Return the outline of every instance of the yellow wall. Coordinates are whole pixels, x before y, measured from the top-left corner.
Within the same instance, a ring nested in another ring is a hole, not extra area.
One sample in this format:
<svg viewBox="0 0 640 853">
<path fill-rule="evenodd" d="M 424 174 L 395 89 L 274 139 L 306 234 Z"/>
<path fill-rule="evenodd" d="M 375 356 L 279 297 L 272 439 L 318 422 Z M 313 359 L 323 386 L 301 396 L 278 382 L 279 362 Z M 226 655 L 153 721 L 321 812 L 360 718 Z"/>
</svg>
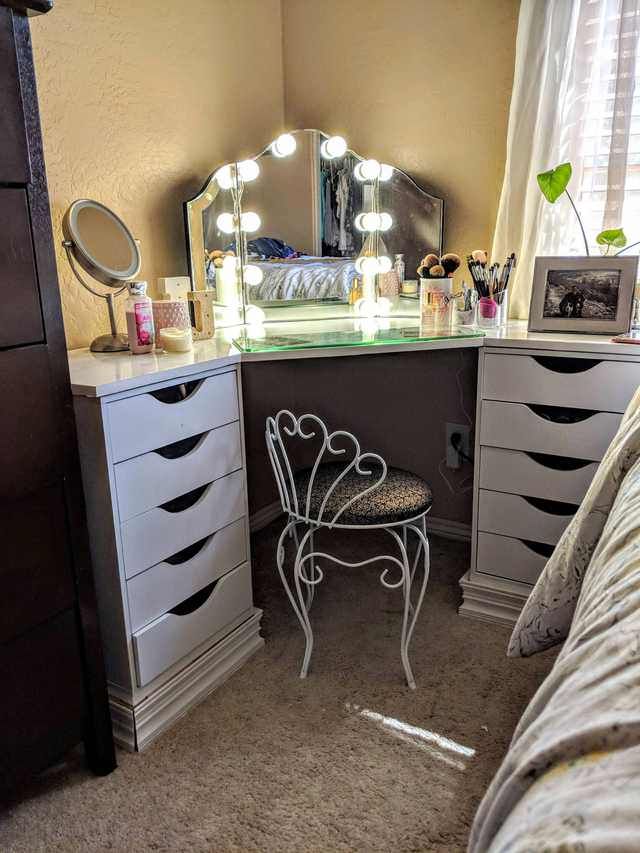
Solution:
<svg viewBox="0 0 640 853">
<path fill-rule="evenodd" d="M 283 111 L 280 2 L 276 0 L 192 0 L 185 4 L 154 0 L 57 0 L 52 12 L 31 21 L 49 186 L 68 347 L 86 346 L 95 335 L 107 331 L 106 307 L 76 284 L 60 248 L 62 215 L 72 199 L 90 196 L 108 205 L 125 220 L 142 245 L 142 275 L 153 288 L 157 277 L 186 274 L 187 267 L 181 203 L 199 189 L 211 169 L 232 157 L 253 154 L 281 128 Z"/>
<path fill-rule="evenodd" d="M 504 166 L 508 110 L 513 76 L 518 0 L 331 0 L 283 0 L 285 117 L 289 127 L 307 126 L 342 134 L 358 153 L 392 163 L 410 173 L 420 184 L 446 199 L 445 249 L 465 254 L 477 248 L 490 248 Z M 407 270 L 407 277 L 415 277 L 415 270 Z"/>
</svg>

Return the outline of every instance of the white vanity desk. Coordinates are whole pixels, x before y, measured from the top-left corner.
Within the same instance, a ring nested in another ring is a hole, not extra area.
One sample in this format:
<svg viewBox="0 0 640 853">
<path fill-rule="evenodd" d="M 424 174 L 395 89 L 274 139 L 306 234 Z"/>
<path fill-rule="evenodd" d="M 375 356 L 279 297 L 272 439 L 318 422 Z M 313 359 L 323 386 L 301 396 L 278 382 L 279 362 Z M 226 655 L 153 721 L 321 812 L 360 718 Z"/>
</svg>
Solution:
<svg viewBox="0 0 640 853">
<path fill-rule="evenodd" d="M 233 346 L 231 330 L 223 330 L 185 354 L 107 355 L 76 349 L 69 357 L 115 736 L 121 744 L 139 750 L 226 678 L 263 644 L 259 631 L 260 615 L 252 601 L 240 362 L 318 358 L 472 347 L 479 350 L 471 567 L 461 581 L 464 599 L 460 614 L 511 624 L 548 556 L 579 503 L 628 402 L 640 382 L 640 353 L 634 345 L 616 345 L 604 337 L 527 333 L 524 323 L 516 323 L 490 336 L 401 343 L 244 353 Z M 312 328 L 315 323 L 295 323 L 296 334 Z M 334 325 L 352 329 L 353 320 Z"/>
</svg>

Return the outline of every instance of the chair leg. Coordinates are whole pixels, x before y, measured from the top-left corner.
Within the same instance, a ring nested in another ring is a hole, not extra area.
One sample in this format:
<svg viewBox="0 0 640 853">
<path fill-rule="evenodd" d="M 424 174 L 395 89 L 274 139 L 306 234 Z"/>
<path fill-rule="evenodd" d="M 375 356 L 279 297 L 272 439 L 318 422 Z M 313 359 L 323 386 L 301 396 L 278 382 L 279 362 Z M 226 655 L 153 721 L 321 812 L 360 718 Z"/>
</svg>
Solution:
<svg viewBox="0 0 640 853">
<path fill-rule="evenodd" d="M 313 595 L 309 596 L 309 588 L 313 589 L 315 579 L 312 574 L 311 583 L 303 569 L 303 559 L 306 543 L 313 538 L 313 531 L 311 527 L 302 537 L 296 553 L 294 568 L 294 580 L 299 605 L 298 614 L 305 636 L 305 651 L 299 678 L 306 678 L 313 648 L 313 633 L 308 614 Z M 306 594 L 301 587 L 301 581 L 305 583 L 307 589 Z M 311 565 L 310 569 L 313 574 L 315 569 Z"/>
<path fill-rule="evenodd" d="M 402 570 L 403 610 L 403 614 L 401 634 L 401 659 L 405 673 L 407 683 L 410 689 L 416 689 L 416 685 L 408 655 L 408 649 L 410 637 L 409 627 L 410 625 L 410 612 L 412 608 L 410 592 L 411 592 L 411 572 L 407 549 L 407 530 L 404 526 L 402 539 L 395 534 L 401 554 L 402 564 Z"/>
</svg>

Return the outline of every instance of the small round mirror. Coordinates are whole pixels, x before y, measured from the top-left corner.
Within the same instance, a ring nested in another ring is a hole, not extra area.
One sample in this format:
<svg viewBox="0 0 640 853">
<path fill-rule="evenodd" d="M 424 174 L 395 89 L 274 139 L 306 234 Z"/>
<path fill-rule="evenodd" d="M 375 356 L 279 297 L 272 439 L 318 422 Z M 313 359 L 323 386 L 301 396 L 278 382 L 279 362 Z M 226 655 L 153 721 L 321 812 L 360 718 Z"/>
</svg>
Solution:
<svg viewBox="0 0 640 853">
<path fill-rule="evenodd" d="M 72 246 L 70 247 L 75 259 L 84 270 L 101 283 L 113 287 L 121 287 L 123 283 L 134 278 L 140 270 L 141 258 L 138 246 L 129 230 L 119 217 L 101 203 L 87 199 L 74 201 L 65 214 L 62 225 L 64 237 Z"/>
</svg>

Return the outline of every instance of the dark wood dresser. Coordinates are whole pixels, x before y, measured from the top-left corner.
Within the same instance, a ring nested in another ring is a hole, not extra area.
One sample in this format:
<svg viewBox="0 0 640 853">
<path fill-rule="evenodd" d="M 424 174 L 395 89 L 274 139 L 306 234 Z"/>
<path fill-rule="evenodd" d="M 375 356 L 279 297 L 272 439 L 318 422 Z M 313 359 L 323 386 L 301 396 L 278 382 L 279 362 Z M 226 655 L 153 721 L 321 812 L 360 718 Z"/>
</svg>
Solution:
<svg viewBox="0 0 640 853">
<path fill-rule="evenodd" d="M 89 764 L 96 773 L 107 774 L 116 766 L 89 552 L 59 291 L 58 287 L 29 28 L 28 13 L 45 12 L 53 3 L 42 0 L 20 3 L 0 0 L 0 390 L 0 743 L 0 791 L 13 790 L 20 780 L 54 762 L 83 740 Z"/>
</svg>

